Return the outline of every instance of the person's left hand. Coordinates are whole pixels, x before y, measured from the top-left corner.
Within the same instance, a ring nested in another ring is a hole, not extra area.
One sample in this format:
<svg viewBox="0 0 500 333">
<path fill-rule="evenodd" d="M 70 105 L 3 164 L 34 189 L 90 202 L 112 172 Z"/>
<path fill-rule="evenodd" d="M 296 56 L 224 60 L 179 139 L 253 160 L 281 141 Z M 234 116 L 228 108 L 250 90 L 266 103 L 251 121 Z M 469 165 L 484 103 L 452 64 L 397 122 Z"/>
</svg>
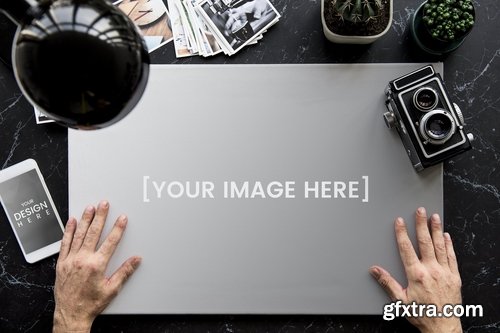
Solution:
<svg viewBox="0 0 500 333">
<path fill-rule="evenodd" d="M 54 290 L 55 298 L 54 327 L 53 332 L 89 332 L 93 322 L 97 315 L 101 313 L 118 293 L 126 281 L 134 272 L 140 264 L 141 258 L 136 256 L 128 258 L 109 278 L 104 274 L 109 261 L 121 239 L 127 223 L 127 217 L 123 215 L 118 218 L 109 234 L 101 245 L 97 247 L 106 220 L 109 208 L 109 202 L 103 201 L 98 205 L 97 210 L 91 205 L 85 210 L 79 224 L 74 218 L 70 218 L 66 225 L 56 269 L 56 278 Z"/>
</svg>

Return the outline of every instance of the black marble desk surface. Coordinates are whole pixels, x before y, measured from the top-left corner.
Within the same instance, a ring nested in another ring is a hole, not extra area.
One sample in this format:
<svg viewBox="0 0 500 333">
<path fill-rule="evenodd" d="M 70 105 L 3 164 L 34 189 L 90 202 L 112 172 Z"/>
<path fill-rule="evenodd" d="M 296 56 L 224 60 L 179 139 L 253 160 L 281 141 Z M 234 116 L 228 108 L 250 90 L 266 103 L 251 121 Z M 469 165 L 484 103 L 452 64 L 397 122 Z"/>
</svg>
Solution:
<svg viewBox="0 0 500 333">
<path fill-rule="evenodd" d="M 392 27 L 388 34 L 371 46 L 343 46 L 331 44 L 324 38 L 320 21 L 320 0 L 272 0 L 282 17 L 279 23 L 267 32 L 263 40 L 232 57 L 219 56 L 207 59 L 196 57 L 179 60 L 175 58 L 172 43 L 154 52 L 151 59 L 155 63 L 287 63 L 420 62 L 445 61 L 445 79 L 453 100 L 462 106 L 469 131 L 476 137 L 474 150 L 446 162 L 444 176 L 446 227 L 454 239 L 463 282 L 464 304 L 483 304 L 484 318 L 462 318 L 466 332 L 500 332 L 500 135 L 500 2 L 496 0 L 476 0 L 477 22 L 471 34 L 460 49 L 446 57 L 428 56 L 414 48 L 408 34 L 408 19 L 420 1 L 395 0 L 394 19 Z M 381 316 L 195 316 L 191 315 L 181 316 L 116 316 L 99 316 L 93 327 L 94 332 L 410 332 L 414 329 L 402 319 L 384 323 Z M 8 67 L 0 62 L 0 167 L 4 168 L 29 157 L 37 159 L 63 219 L 67 218 L 68 209 L 67 180 L 67 131 L 56 125 L 35 125 L 32 109 L 17 87 L 12 73 Z M 4 213 L 0 211 L 0 332 L 49 332 L 51 325 L 51 315 L 54 307 L 53 290 L 55 257 L 34 265 L 25 263 Z M 96 202 L 101 198 L 96 190 Z M 381 90 L 387 82 L 380 82 Z"/>
</svg>

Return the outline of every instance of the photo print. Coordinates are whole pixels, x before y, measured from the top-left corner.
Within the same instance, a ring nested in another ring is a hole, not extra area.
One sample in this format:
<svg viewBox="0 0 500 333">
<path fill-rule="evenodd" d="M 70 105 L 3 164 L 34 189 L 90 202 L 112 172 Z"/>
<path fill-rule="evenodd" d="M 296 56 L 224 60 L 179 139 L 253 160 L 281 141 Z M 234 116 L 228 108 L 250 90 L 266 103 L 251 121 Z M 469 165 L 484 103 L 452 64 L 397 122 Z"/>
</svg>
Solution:
<svg viewBox="0 0 500 333">
<path fill-rule="evenodd" d="M 168 10 L 162 0 L 125 0 L 116 2 L 115 5 L 122 11 L 136 24 L 144 38 L 149 52 L 151 52 L 171 41 L 173 37 Z"/>
<path fill-rule="evenodd" d="M 197 9 L 204 18 L 212 30 L 214 34 L 226 53 L 231 54 L 235 53 L 245 46 L 255 41 L 271 26 L 279 20 L 280 15 L 268 0 L 203 0 L 198 4 Z"/>
</svg>

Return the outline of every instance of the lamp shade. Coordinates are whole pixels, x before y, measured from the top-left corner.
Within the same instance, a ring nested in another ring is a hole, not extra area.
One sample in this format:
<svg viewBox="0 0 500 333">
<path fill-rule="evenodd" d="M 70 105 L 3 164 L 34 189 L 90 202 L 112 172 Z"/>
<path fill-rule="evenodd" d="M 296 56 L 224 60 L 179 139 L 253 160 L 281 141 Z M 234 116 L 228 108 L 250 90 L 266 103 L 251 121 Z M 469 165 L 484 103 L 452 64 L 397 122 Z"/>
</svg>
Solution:
<svg viewBox="0 0 500 333">
<path fill-rule="evenodd" d="M 1 7 L 19 26 L 14 42 L 13 65 L 15 76 L 25 96 L 41 111 L 58 122 L 69 127 L 83 129 L 96 129 L 108 126 L 118 121 L 128 114 L 138 102 L 145 89 L 149 72 L 149 57 L 144 41 L 133 23 L 118 9 L 102 0 L 60 0 L 30 4 L 24 1 L 0 0 Z M 9 8 L 9 3 L 18 3 L 15 8 Z"/>
</svg>

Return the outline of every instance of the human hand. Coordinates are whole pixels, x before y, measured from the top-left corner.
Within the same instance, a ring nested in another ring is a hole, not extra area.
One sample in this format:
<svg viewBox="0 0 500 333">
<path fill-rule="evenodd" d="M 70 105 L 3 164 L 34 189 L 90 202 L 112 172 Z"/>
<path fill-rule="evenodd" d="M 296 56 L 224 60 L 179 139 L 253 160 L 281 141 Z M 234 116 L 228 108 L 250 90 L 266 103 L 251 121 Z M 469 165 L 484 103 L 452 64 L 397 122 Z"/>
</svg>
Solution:
<svg viewBox="0 0 500 333">
<path fill-rule="evenodd" d="M 98 204 L 97 211 L 92 205 L 86 208 L 79 223 L 74 218 L 70 218 L 67 223 L 61 244 L 61 248 L 56 269 L 56 278 L 54 290 L 55 298 L 54 327 L 52 332 L 89 332 L 95 318 L 103 311 L 119 292 L 126 281 L 134 272 L 140 264 L 141 258 L 135 256 L 128 259 L 109 277 L 105 276 L 105 270 L 122 236 L 127 224 L 127 217 L 122 215 L 117 219 L 111 231 L 101 245 L 97 248 L 109 209 L 109 202 L 103 201 Z"/>
<path fill-rule="evenodd" d="M 420 255 L 419 259 L 409 238 L 406 226 L 402 218 L 397 218 L 395 222 L 395 229 L 398 247 L 408 281 L 408 286 L 404 288 L 384 269 L 379 266 L 372 266 L 369 271 L 387 293 L 392 301 L 401 300 L 405 305 L 414 302 L 418 304 L 435 304 L 440 312 L 445 304 L 450 304 L 454 305 L 461 304 L 461 281 L 452 242 L 449 233 L 444 233 L 439 215 L 435 214 L 431 216 L 429 228 L 427 215 L 424 208 L 419 208 L 416 213 L 416 233 Z M 462 332 L 460 318 L 454 317 L 447 318 L 429 317 L 407 317 L 408 321 L 418 328 L 423 333 L 448 333 Z"/>
</svg>

